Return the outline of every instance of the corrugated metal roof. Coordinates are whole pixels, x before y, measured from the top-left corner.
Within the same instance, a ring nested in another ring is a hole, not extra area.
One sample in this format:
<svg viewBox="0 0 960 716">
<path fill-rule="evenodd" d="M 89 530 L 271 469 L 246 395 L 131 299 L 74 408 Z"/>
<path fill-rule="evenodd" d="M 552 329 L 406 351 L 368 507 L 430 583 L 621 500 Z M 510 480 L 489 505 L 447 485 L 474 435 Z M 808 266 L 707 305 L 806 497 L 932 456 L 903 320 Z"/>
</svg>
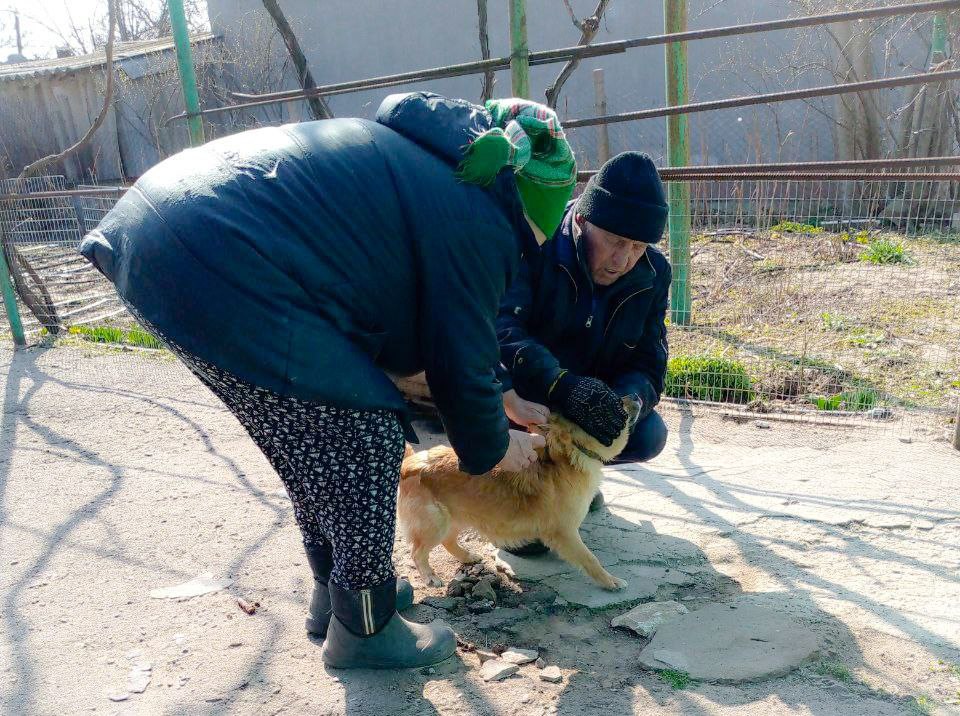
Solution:
<svg viewBox="0 0 960 716">
<path fill-rule="evenodd" d="M 0 65 L 0 82 L 19 79 L 20 80 L 67 74 L 102 66 L 106 63 L 105 49 L 102 48 L 93 53 L 70 57 L 31 61 L 8 65 Z M 175 46 L 172 36 L 154 40 L 138 41 L 114 44 L 114 60 L 123 69 L 125 62 L 151 54 L 173 50 Z M 203 33 L 191 36 L 191 44 L 210 42 L 218 37 L 213 33 Z M 135 66 L 135 62 L 130 63 Z"/>
</svg>

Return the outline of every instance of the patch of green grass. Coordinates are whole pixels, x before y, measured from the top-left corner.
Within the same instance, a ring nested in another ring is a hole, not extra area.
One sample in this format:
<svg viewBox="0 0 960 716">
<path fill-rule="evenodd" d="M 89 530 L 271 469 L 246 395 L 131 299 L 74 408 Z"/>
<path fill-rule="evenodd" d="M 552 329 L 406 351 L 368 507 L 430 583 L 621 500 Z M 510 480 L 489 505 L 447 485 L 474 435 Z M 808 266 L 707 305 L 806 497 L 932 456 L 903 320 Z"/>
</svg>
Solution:
<svg viewBox="0 0 960 716">
<path fill-rule="evenodd" d="M 823 228 L 806 223 L 801 223 L 794 221 L 783 221 L 771 227 L 771 231 L 785 233 L 808 234 L 817 234 L 823 232 Z"/>
<path fill-rule="evenodd" d="M 829 676 L 838 681 L 845 682 L 849 682 L 853 680 L 853 675 L 849 668 L 841 662 L 837 661 L 821 661 L 816 665 L 815 670 L 817 674 L 824 676 Z"/>
<path fill-rule="evenodd" d="M 126 341 L 128 344 L 144 348 L 157 349 L 163 348 L 163 344 L 149 333 L 140 329 L 132 329 L 127 332 Z"/>
<path fill-rule="evenodd" d="M 682 690 L 691 684 L 693 680 L 687 672 L 674 669 L 667 669 L 658 673 L 662 680 L 676 690 Z"/>
<path fill-rule="evenodd" d="M 755 398 L 751 380 L 742 363 L 717 356 L 707 355 L 695 355 L 691 356 L 678 356 L 669 360 L 666 378 L 666 394 L 672 397 L 718 402 L 747 403 Z"/>
<path fill-rule="evenodd" d="M 849 319 L 839 315 L 823 312 L 821 315 L 821 320 L 825 329 L 840 332 L 845 331 L 850 327 Z"/>
<path fill-rule="evenodd" d="M 909 707 L 912 713 L 922 716 L 928 716 L 932 714 L 934 706 L 932 701 L 925 695 L 921 695 L 913 698 L 909 705 Z"/>
<path fill-rule="evenodd" d="M 811 395 L 808 400 L 820 411 L 836 411 L 840 410 L 851 411 L 864 411 L 869 410 L 876 406 L 879 396 L 877 392 L 870 388 L 858 388 L 829 396 Z"/>
<path fill-rule="evenodd" d="M 909 264 L 911 260 L 902 243 L 885 238 L 877 238 L 869 242 L 864 250 L 859 256 L 859 260 L 877 265 L 900 264 Z"/>
<path fill-rule="evenodd" d="M 136 328 L 128 330 L 110 326 L 71 326 L 68 330 L 69 334 L 91 342 L 99 343 L 134 346 L 153 349 L 159 349 L 164 346 L 155 338 L 145 331 Z"/>
<path fill-rule="evenodd" d="M 937 663 L 946 672 L 955 677 L 960 678 L 960 664 L 958 664 L 940 659 L 939 658 Z M 960 387 L 960 380 L 955 381 L 956 387 Z"/>
</svg>

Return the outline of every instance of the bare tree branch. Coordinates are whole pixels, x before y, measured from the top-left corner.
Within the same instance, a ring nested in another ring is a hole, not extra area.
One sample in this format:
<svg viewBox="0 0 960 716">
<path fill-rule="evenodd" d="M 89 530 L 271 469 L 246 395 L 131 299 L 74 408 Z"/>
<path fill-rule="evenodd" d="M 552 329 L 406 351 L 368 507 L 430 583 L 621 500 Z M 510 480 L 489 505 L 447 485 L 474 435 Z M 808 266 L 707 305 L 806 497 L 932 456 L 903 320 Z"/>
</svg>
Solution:
<svg viewBox="0 0 960 716">
<path fill-rule="evenodd" d="M 563 0 L 570 12 L 574 22 L 581 30 L 581 35 L 578 45 L 589 45 L 599 31 L 601 19 L 611 0 L 599 0 L 592 15 L 578 22 L 574 16 L 568 0 Z M 563 85 L 580 64 L 580 58 L 574 58 L 567 62 L 553 83 L 545 92 L 548 105 L 552 108 L 556 108 L 559 95 Z"/>
<path fill-rule="evenodd" d="M 81 149 L 89 143 L 96 132 L 103 124 L 112 106 L 112 99 L 115 76 L 113 61 L 114 40 L 116 24 L 116 0 L 108 0 L 109 11 L 107 44 L 105 49 L 106 87 L 103 105 L 99 114 L 91 126 L 81 139 L 71 146 L 61 152 L 46 156 L 26 166 L 20 174 L 20 179 L 39 174 L 46 167 L 62 160 Z"/>
<path fill-rule="evenodd" d="M 279 5 L 278 0 L 262 0 L 263 5 L 269 13 L 282 37 L 296 68 L 301 87 L 305 90 L 313 88 L 316 84 L 309 69 L 304 55 L 299 43 L 282 10 Z M 334 116 L 322 95 L 306 98 L 308 104 L 315 119 L 328 119 Z"/>
<path fill-rule="evenodd" d="M 568 12 L 573 23 L 579 30 L 583 31 L 583 23 L 579 20 L 577 18 L 570 2 L 570 0 L 562 0 Z"/>
<path fill-rule="evenodd" d="M 491 58 L 488 29 L 488 4 L 487 0 L 477 0 L 479 39 L 482 60 Z M 495 83 L 495 71 L 489 70 L 484 73 L 481 95 L 481 102 L 485 102 L 492 97 Z"/>
</svg>

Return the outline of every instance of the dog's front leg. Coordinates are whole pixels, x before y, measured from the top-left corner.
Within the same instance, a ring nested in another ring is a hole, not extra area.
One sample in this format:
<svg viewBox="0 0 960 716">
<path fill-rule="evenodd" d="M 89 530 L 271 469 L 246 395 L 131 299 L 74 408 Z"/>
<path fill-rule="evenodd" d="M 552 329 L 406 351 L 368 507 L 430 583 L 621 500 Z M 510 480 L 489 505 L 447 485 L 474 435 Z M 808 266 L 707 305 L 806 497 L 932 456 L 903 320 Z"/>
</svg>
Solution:
<svg viewBox="0 0 960 716">
<path fill-rule="evenodd" d="M 581 569 L 604 589 L 613 590 L 623 589 L 627 582 L 607 572 L 596 557 L 583 542 L 578 531 L 574 530 L 548 535 L 543 535 L 542 539 L 559 557 Z"/>
</svg>

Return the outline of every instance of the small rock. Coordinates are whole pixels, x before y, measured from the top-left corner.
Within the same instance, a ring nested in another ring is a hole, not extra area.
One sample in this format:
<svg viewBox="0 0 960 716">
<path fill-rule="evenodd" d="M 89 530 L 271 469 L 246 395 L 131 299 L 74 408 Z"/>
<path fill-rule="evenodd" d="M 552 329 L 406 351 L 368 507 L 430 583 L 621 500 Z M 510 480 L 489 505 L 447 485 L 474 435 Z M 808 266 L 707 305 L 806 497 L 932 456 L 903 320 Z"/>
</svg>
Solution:
<svg viewBox="0 0 960 716">
<path fill-rule="evenodd" d="M 545 668 L 545 663 L 544 659 L 541 657 L 536 660 L 535 664 L 537 668 L 541 670 Z"/>
<path fill-rule="evenodd" d="M 758 420 L 754 423 L 756 428 L 761 429 L 771 429 L 772 427 L 771 423 L 767 421 L 762 420 Z"/>
<path fill-rule="evenodd" d="M 461 605 L 465 603 L 464 597 L 445 597 L 441 598 L 433 597 L 427 597 L 420 603 L 436 608 L 443 609 L 447 611 L 452 611 Z"/>
<path fill-rule="evenodd" d="M 134 693 L 143 693 L 146 689 L 150 682 L 152 675 L 149 670 L 144 670 L 135 668 L 128 673 L 127 688 L 128 691 Z"/>
<path fill-rule="evenodd" d="M 236 648 L 242 646 L 242 642 L 236 641 L 235 641 L 228 644 L 228 648 Z"/>
<path fill-rule="evenodd" d="M 492 601 L 486 600 L 482 601 L 474 602 L 468 605 L 469 611 L 476 614 L 482 614 L 494 611 L 495 605 Z"/>
<path fill-rule="evenodd" d="M 468 572 L 470 575 L 478 578 L 482 575 L 484 571 L 484 567 L 482 563 L 478 563 L 470 566 Z"/>
<path fill-rule="evenodd" d="M 675 601 L 668 601 L 664 602 L 651 602 L 640 605 L 631 610 L 612 619 L 611 627 L 625 627 L 644 637 L 650 637 L 661 624 L 675 616 L 685 614 L 689 611 L 685 606 Z"/>
<path fill-rule="evenodd" d="M 560 683 L 562 680 L 562 675 L 558 666 L 553 665 L 545 668 L 539 672 L 539 678 L 543 681 L 551 683 Z"/>
<path fill-rule="evenodd" d="M 893 417 L 893 412 L 891 408 L 887 407 L 878 407 L 867 411 L 866 415 L 869 419 L 880 420 L 885 420 Z"/>
<path fill-rule="evenodd" d="M 489 579 L 485 577 L 479 581 L 473 589 L 472 594 L 473 598 L 478 599 L 482 599 L 496 602 L 497 598 L 496 592 L 494 590 Z"/>
<path fill-rule="evenodd" d="M 515 673 L 519 670 L 519 666 L 497 659 L 485 661 L 480 670 L 480 675 L 484 682 L 499 681 Z"/>
<path fill-rule="evenodd" d="M 600 683 L 601 687 L 605 689 L 612 689 L 615 683 L 610 679 L 603 679 Z"/>
<path fill-rule="evenodd" d="M 480 665 L 482 665 L 488 661 L 498 658 L 496 654 L 490 651 L 485 651 L 479 649 L 475 652 L 478 658 Z"/>
<path fill-rule="evenodd" d="M 911 444 L 914 440 L 910 437 L 904 436 L 899 438 L 900 442 L 908 444 Z"/>
<path fill-rule="evenodd" d="M 114 702 L 120 702 L 125 701 L 129 698 L 130 694 L 126 692 L 121 692 L 108 695 L 109 699 Z"/>
<path fill-rule="evenodd" d="M 538 657 L 538 651 L 515 648 L 511 648 L 501 654 L 501 659 L 510 663 L 521 665 L 535 661 Z"/>
<path fill-rule="evenodd" d="M 464 594 L 463 578 L 454 577 L 449 583 L 446 590 L 446 595 L 449 597 L 462 597 Z"/>
</svg>

